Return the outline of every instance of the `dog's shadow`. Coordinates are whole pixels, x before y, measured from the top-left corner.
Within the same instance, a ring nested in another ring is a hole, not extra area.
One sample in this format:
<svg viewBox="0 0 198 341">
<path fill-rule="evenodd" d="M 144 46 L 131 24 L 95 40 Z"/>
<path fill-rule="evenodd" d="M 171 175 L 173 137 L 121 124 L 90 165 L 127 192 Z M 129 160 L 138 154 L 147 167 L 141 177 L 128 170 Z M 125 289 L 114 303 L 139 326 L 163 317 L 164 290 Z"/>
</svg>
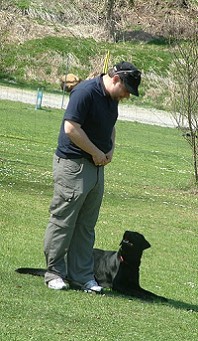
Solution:
<svg viewBox="0 0 198 341">
<path fill-rule="evenodd" d="M 198 305 L 191 304 L 181 301 L 170 299 L 168 299 L 168 302 L 165 302 L 166 305 L 174 307 L 175 309 L 179 309 L 182 310 L 180 309 L 190 312 L 198 312 Z"/>
<path fill-rule="evenodd" d="M 108 297 L 120 298 L 129 300 L 130 301 L 136 301 L 136 300 L 147 303 L 158 304 L 162 304 L 166 306 L 170 306 L 176 309 L 183 310 L 187 311 L 191 313 L 197 313 L 198 311 L 198 305 L 196 305 L 181 301 L 172 299 L 167 299 L 167 301 L 165 302 L 163 302 L 159 299 L 150 299 L 128 296 L 126 296 L 117 292 L 107 289 L 108 290 L 104 290 L 104 295 Z"/>
</svg>

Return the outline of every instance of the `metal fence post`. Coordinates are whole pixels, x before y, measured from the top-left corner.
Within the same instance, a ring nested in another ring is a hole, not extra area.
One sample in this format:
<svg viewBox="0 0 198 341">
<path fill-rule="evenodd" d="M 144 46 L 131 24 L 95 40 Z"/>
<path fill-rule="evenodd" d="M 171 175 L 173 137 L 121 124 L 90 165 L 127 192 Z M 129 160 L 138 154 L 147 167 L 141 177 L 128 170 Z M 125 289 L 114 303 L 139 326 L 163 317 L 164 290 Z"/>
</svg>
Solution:
<svg viewBox="0 0 198 341">
<path fill-rule="evenodd" d="M 43 93 L 42 87 L 41 90 L 39 87 L 37 93 L 36 105 L 35 109 L 41 109 L 42 105 Z"/>
</svg>

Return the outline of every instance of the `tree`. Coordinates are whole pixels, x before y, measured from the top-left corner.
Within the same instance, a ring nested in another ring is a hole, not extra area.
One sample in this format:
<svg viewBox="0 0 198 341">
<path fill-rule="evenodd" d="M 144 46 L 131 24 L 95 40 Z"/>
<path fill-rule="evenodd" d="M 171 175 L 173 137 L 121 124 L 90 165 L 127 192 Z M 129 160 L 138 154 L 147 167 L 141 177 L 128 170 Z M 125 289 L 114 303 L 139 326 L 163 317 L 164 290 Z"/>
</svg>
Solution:
<svg viewBox="0 0 198 341">
<path fill-rule="evenodd" d="M 114 12 L 115 7 L 118 6 L 118 9 L 120 5 L 121 7 L 120 1 L 116 0 L 106 0 L 105 3 L 106 22 L 106 28 L 108 35 L 108 39 L 112 39 L 115 40 L 115 34 L 116 22 Z M 129 0 L 127 1 L 126 2 L 130 5 L 134 5 L 134 0 Z"/>
<path fill-rule="evenodd" d="M 107 0 L 106 3 L 106 27 L 108 34 L 108 38 L 110 38 L 114 36 L 115 28 L 115 23 L 113 17 L 113 12 L 115 1 L 116 0 Z"/>
<path fill-rule="evenodd" d="M 171 39 L 171 50 L 173 54 L 173 61 L 172 80 L 174 85 L 174 89 L 172 98 L 173 108 L 173 115 L 178 127 L 182 132 L 184 137 L 191 147 L 194 169 L 195 181 L 198 185 L 198 26 L 195 21 L 191 22 L 186 23 L 188 30 L 188 36 L 184 36 L 181 27 L 178 23 L 174 24 L 173 32 Z"/>
</svg>

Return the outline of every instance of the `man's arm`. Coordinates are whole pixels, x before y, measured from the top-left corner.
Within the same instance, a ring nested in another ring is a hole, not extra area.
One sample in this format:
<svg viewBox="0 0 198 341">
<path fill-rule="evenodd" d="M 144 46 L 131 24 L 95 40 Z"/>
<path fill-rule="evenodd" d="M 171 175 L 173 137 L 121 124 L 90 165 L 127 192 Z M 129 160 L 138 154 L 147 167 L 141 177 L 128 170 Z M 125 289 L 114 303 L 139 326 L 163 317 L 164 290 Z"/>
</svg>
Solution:
<svg viewBox="0 0 198 341">
<path fill-rule="evenodd" d="M 82 128 L 80 124 L 73 121 L 65 120 L 64 124 L 64 128 L 65 132 L 73 143 L 80 148 L 86 152 L 91 155 L 95 165 L 105 165 L 109 162 L 106 155 L 91 142 L 87 135 Z"/>
</svg>

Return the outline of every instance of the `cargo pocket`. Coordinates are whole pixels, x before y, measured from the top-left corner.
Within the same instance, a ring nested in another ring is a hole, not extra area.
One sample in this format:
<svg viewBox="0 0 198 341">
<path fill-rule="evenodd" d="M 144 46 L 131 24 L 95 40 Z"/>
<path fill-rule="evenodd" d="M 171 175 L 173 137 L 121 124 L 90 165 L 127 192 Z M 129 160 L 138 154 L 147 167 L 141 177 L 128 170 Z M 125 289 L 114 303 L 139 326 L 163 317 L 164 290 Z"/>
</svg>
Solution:
<svg viewBox="0 0 198 341">
<path fill-rule="evenodd" d="M 82 159 L 61 159 L 60 163 L 55 162 L 54 165 L 53 172 L 54 182 L 62 185 L 66 187 L 75 187 L 76 181 L 76 179 L 80 177 L 81 179 L 81 175 L 83 168 L 83 166 Z"/>
<path fill-rule="evenodd" d="M 74 174 L 75 175 L 80 173 L 82 169 L 82 159 L 65 159 L 63 165 L 64 169 L 64 173 L 69 174 L 67 173 L 72 174 Z"/>
<path fill-rule="evenodd" d="M 74 190 L 69 188 L 66 188 L 59 184 L 56 184 L 54 194 L 49 210 L 52 216 L 55 216 L 60 217 L 60 216 L 64 217 L 66 214 L 66 212 L 67 208 L 72 201 L 74 197 Z"/>
</svg>

